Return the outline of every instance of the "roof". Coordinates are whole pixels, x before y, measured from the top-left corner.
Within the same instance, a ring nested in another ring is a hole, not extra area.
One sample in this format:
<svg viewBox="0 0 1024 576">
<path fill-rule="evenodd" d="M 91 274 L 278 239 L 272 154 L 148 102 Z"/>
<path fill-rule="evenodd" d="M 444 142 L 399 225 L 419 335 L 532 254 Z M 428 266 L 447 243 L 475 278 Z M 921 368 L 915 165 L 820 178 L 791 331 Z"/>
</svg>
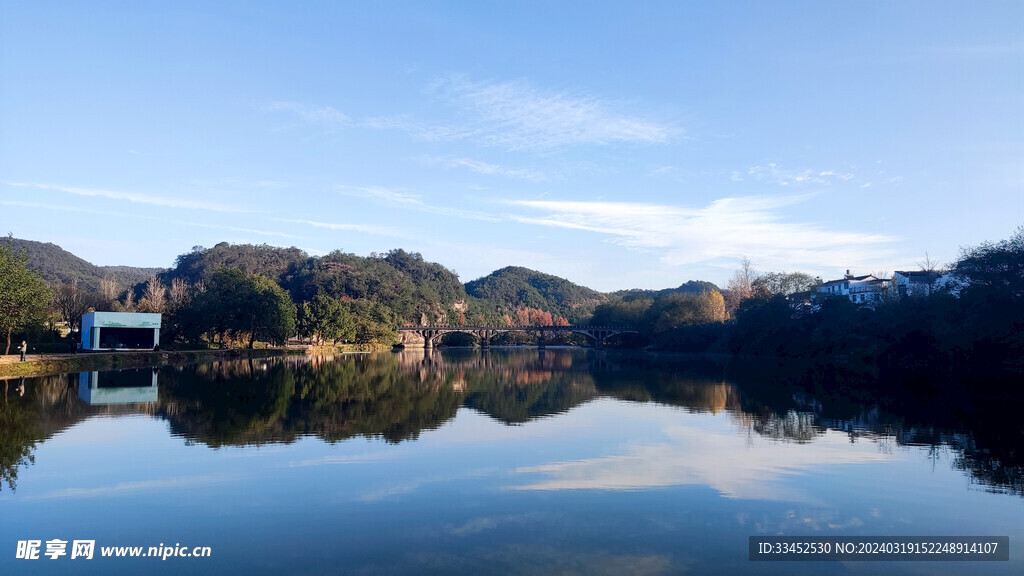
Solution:
<svg viewBox="0 0 1024 576">
<path fill-rule="evenodd" d="M 935 271 L 897 271 L 894 273 L 903 276 L 914 282 L 931 282 L 942 276 L 942 273 Z"/>
<path fill-rule="evenodd" d="M 835 280 L 824 282 L 821 286 L 846 282 L 855 281 L 859 282 L 864 281 L 869 281 L 880 280 L 869 273 L 869 275 L 858 276 L 854 277 L 853 276 Z"/>
<path fill-rule="evenodd" d="M 161 326 L 161 314 L 157 313 L 102 312 L 90 312 L 82 316 L 84 324 L 96 327 L 121 328 L 154 328 L 159 329 Z"/>
<path fill-rule="evenodd" d="M 869 281 L 860 282 L 851 287 L 851 292 L 863 292 L 872 290 L 889 283 L 889 280 L 883 279 L 874 279 Z"/>
</svg>

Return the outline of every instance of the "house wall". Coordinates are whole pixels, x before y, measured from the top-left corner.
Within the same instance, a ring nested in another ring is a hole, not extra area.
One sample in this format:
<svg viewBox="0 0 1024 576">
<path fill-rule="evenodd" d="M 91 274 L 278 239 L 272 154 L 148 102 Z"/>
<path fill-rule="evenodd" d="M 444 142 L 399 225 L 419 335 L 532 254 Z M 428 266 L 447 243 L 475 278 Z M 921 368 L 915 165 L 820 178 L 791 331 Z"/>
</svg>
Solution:
<svg viewBox="0 0 1024 576">
<path fill-rule="evenodd" d="M 152 334 L 152 347 L 159 345 L 159 334 L 163 315 L 154 313 L 91 312 L 82 316 L 82 349 L 87 350 L 97 350 L 106 349 L 101 347 L 101 331 L 105 328 L 124 328 L 145 330 Z"/>
</svg>

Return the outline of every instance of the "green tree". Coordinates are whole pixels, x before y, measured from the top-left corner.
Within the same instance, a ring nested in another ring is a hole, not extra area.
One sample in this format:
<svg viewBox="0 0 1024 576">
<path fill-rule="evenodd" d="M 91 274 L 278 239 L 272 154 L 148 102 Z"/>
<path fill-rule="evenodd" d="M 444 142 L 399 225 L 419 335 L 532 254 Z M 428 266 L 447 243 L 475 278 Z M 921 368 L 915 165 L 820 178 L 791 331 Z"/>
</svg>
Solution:
<svg viewBox="0 0 1024 576">
<path fill-rule="evenodd" d="M 211 343 L 217 340 L 223 345 L 227 334 L 231 331 L 238 330 L 244 313 L 245 299 L 249 291 L 246 285 L 247 274 L 237 269 L 221 268 L 211 275 L 203 290 L 194 297 L 188 307 L 182 313 L 185 330 L 192 340 L 198 340 L 203 333 Z"/>
<path fill-rule="evenodd" d="M 249 332 L 249 348 L 253 348 L 257 339 L 275 344 L 282 344 L 295 333 L 296 321 L 296 307 L 287 292 L 270 279 L 263 276 L 248 276 L 243 285 L 244 289 L 236 329 Z"/>
<path fill-rule="evenodd" d="M 208 341 L 225 343 L 225 337 L 229 335 L 235 338 L 247 337 L 249 347 L 253 347 L 256 340 L 280 344 L 296 332 L 296 307 L 287 292 L 269 278 L 247 274 L 237 269 L 220 268 L 208 278 L 192 297 L 173 307 L 170 320 L 177 334 L 190 341 L 198 342 L 204 334 Z"/>
<path fill-rule="evenodd" d="M 726 313 L 724 299 L 718 291 L 711 291 L 700 294 L 684 293 L 672 293 L 656 300 L 648 309 L 644 316 L 645 324 L 655 332 L 661 332 L 688 325 L 713 323 L 724 321 Z"/>
<path fill-rule="evenodd" d="M 355 339 L 355 324 L 347 306 L 321 291 L 311 300 L 304 303 L 300 312 L 300 332 L 303 336 L 314 337 L 318 342 L 327 341 L 335 342 L 342 341 L 350 341 Z"/>
<path fill-rule="evenodd" d="M 993 293 L 1017 300 L 1024 300 L 1024 226 L 1020 226 L 1011 238 L 995 243 L 987 242 L 975 247 L 963 250 L 960 258 L 953 267 L 953 275 L 969 287 L 988 289 Z"/>
<path fill-rule="evenodd" d="M 42 277 L 28 268 L 27 256 L 24 252 L 16 253 L 6 245 L 0 243 L 0 330 L 6 333 L 6 343 L 5 354 L 9 354 L 12 332 L 42 323 L 47 314 L 52 295 Z"/>
<path fill-rule="evenodd" d="M 791 273 L 783 272 L 769 272 L 758 275 L 751 284 L 751 296 L 766 299 L 778 295 L 787 296 L 797 293 L 813 290 L 821 283 L 820 279 L 813 277 L 806 273 L 796 272 Z"/>
<path fill-rule="evenodd" d="M 638 327 L 642 325 L 647 312 L 653 303 L 652 299 L 642 297 L 628 300 L 617 301 L 599 305 L 596 309 L 589 323 L 595 326 L 619 326 Z"/>
<path fill-rule="evenodd" d="M 398 340 L 397 334 L 398 318 L 390 308 L 382 304 L 365 299 L 361 299 L 351 302 L 352 314 L 355 320 L 356 341 L 360 343 L 378 343 L 391 344 Z"/>
</svg>

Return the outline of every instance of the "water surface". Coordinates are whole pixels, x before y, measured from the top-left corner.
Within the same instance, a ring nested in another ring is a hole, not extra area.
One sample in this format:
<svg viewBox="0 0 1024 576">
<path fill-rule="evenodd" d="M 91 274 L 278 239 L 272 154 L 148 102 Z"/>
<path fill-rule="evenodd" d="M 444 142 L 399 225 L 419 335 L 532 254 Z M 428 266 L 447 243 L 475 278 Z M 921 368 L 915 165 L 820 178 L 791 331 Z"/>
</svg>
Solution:
<svg viewBox="0 0 1024 576">
<path fill-rule="evenodd" d="M 1024 568 L 1017 544 L 1024 542 L 1020 425 L 1003 405 L 960 413 L 937 401 L 876 403 L 841 387 L 815 390 L 794 386 L 776 371 L 656 356 L 555 349 L 430 352 L 231 361 L 183 367 L 46 377 L 8 382 L 0 406 L 0 572 L 5 573 L 139 573 L 448 574 L 452 573 L 583 574 L 772 573 L 1021 574 Z M 958 535 L 1009 535 L 1012 561 L 999 563 L 751 563 L 746 556 L 751 535 Z M 28 539 L 96 539 L 95 559 L 15 560 L 16 542 Z M 99 547 L 176 545 L 212 547 L 210 558 L 99 558 Z"/>
</svg>

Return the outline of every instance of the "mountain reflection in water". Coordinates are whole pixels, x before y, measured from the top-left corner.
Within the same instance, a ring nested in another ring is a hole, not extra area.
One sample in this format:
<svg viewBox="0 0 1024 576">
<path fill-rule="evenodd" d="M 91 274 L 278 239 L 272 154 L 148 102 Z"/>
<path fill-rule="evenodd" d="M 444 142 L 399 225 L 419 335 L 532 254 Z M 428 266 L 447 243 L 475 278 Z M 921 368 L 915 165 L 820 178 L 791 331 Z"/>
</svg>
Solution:
<svg viewBox="0 0 1024 576">
<path fill-rule="evenodd" d="M 838 432 L 853 440 L 865 437 L 881 447 L 872 458 L 884 459 L 887 445 L 927 445 L 934 455 L 952 454 L 951 465 L 988 490 L 1024 495 L 1019 402 L 980 399 L 951 406 L 940 399 L 873 398 L 861 389 L 838 383 L 809 382 L 782 365 L 699 361 L 653 355 L 602 353 L 578 350 L 495 350 L 485 353 L 461 350 L 221 361 L 182 367 L 163 367 L 151 375 L 158 388 L 155 402 L 88 405 L 81 387 L 100 381 L 132 381 L 121 373 L 80 377 L 77 373 L 24 380 L 25 395 L 18 394 L 19 380 L 5 381 L 0 410 L 0 489 L 17 487 L 18 470 L 32 464 L 36 445 L 83 420 L 102 415 L 144 414 L 167 420 L 173 435 L 212 447 L 289 443 L 310 435 L 332 444 L 359 436 L 401 443 L 444 425 L 464 406 L 513 427 L 558 414 L 599 398 L 674 406 L 689 412 L 727 413 L 739 437 L 750 434 L 794 445 L 776 454 L 792 469 L 801 469 L 801 444 L 833 441 Z M 679 431 L 678 443 L 655 454 L 634 454 L 520 470 L 547 476 L 517 489 L 598 488 L 628 487 L 630 481 L 618 471 L 651 462 L 668 463 L 645 471 L 648 483 L 686 483 L 688 478 L 715 486 L 724 494 L 752 489 L 740 477 L 725 481 L 705 476 L 728 447 L 713 446 L 717 439 Z"/>
</svg>

